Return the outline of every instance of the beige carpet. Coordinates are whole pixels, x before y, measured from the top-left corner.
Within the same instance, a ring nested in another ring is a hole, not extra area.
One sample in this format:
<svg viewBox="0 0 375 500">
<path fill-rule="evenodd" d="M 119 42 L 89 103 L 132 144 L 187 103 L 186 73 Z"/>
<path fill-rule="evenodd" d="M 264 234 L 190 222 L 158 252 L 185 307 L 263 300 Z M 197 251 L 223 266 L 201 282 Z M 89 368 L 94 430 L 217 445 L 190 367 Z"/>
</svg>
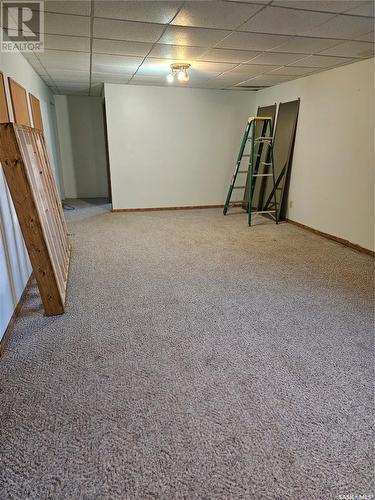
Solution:
<svg viewBox="0 0 375 500">
<path fill-rule="evenodd" d="M 43 318 L 37 289 L 33 288 L 0 363 L 1 389 L 1 434 L 0 499 L 14 499 L 338 499 L 339 495 L 372 494 L 372 427 L 373 259 L 293 226 L 268 224 L 247 228 L 245 214 L 223 217 L 220 210 L 207 210 L 112 214 L 105 208 L 80 201 L 76 210 L 67 212 L 73 245 L 73 252 L 66 314 L 60 317 Z"/>
</svg>

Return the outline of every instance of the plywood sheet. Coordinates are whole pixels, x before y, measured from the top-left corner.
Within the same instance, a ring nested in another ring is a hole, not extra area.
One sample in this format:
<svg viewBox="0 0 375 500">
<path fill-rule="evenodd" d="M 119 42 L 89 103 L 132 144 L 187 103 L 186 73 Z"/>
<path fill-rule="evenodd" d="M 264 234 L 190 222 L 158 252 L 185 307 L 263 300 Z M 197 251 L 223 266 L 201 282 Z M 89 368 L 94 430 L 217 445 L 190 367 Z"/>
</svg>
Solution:
<svg viewBox="0 0 375 500">
<path fill-rule="evenodd" d="M 46 315 L 54 315 L 63 313 L 65 301 L 71 248 L 61 204 L 52 172 L 44 139 L 43 134 L 36 129 L 12 123 L 0 124 L 0 159 L 17 214 L 22 232 L 39 289 Z"/>
<path fill-rule="evenodd" d="M 9 116 L 7 101 L 5 90 L 5 85 L 3 73 L 0 72 L 0 123 L 5 123 L 10 121 Z"/>
<path fill-rule="evenodd" d="M 43 127 L 42 114 L 41 115 L 40 101 L 35 96 L 30 93 L 29 92 L 29 96 L 30 102 L 34 128 L 42 132 L 44 131 Z"/>
<path fill-rule="evenodd" d="M 279 218 L 285 215 L 282 211 L 283 206 L 287 196 L 287 182 L 290 172 L 291 163 L 300 102 L 300 99 L 284 103 L 280 103 L 274 137 L 273 149 L 274 153 L 274 162 L 276 185 L 276 195 L 277 209 L 279 214 Z M 273 185 L 269 178 L 267 178 L 264 194 L 264 211 L 272 207 L 273 199 Z"/>
<path fill-rule="evenodd" d="M 14 122 L 21 125 L 31 126 L 31 122 L 29 112 L 27 98 L 27 94 L 25 89 L 11 78 L 9 78 L 9 86 L 14 117 Z"/>
</svg>

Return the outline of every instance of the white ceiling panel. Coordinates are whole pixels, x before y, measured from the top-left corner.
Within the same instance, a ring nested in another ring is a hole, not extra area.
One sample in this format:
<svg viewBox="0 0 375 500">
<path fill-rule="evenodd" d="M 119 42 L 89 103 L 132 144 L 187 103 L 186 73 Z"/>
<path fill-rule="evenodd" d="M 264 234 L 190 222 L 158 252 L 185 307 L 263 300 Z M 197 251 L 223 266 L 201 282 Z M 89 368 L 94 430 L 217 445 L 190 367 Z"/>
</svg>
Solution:
<svg viewBox="0 0 375 500">
<path fill-rule="evenodd" d="M 257 51 L 233 50 L 229 49 L 221 49 L 213 49 L 204 52 L 200 59 L 207 61 L 221 62 L 240 63 L 248 62 L 256 56 L 261 53 Z"/>
<path fill-rule="evenodd" d="M 113 73 L 124 74 L 133 74 L 137 70 L 138 66 L 142 63 L 143 59 L 142 57 L 123 56 L 106 54 L 93 54 L 92 59 L 92 64 L 93 72 Z"/>
<path fill-rule="evenodd" d="M 72 82 L 89 84 L 89 79 L 90 79 L 88 71 L 80 71 L 58 70 L 54 69 L 49 71 L 50 76 L 55 82 L 59 81 L 60 82 L 70 83 Z"/>
<path fill-rule="evenodd" d="M 192 64 L 192 68 L 205 73 L 215 73 L 219 74 L 233 69 L 238 65 L 235 63 L 230 63 L 214 62 L 198 61 L 194 61 Z"/>
<path fill-rule="evenodd" d="M 150 57 L 161 58 L 173 59 L 178 60 L 193 60 L 197 58 L 207 51 L 207 49 L 200 47 L 195 47 L 183 46 L 164 44 L 155 44 L 151 51 L 149 55 Z"/>
<path fill-rule="evenodd" d="M 335 39 L 300 37 L 293 37 L 289 38 L 287 42 L 277 47 L 277 52 L 301 53 L 306 54 L 313 54 L 329 48 L 334 46 L 342 42 L 342 40 Z"/>
<path fill-rule="evenodd" d="M 210 47 L 217 43 L 230 33 L 230 31 L 196 28 L 173 26 L 169 26 L 166 30 L 159 41 L 160 43 L 176 45 L 198 46 L 203 47 Z"/>
<path fill-rule="evenodd" d="M 244 31 L 263 33 L 292 35 L 303 34 L 304 31 L 308 31 L 317 26 L 318 26 L 332 18 L 334 14 L 316 12 L 281 8 L 277 7 L 268 6 L 248 21 L 248 22 L 241 26 L 241 30 Z"/>
<path fill-rule="evenodd" d="M 296 61 L 304 57 L 304 55 L 299 54 L 281 53 L 269 52 L 265 52 L 251 60 L 251 64 L 262 64 L 267 65 L 269 64 L 282 66 Z"/>
<path fill-rule="evenodd" d="M 234 75 L 239 76 L 243 80 L 251 78 L 251 77 L 267 73 L 271 73 L 273 70 L 278 68 L 277 64 L 273 66 L 269 65 L 259 65 L 241 64 L 232 70 L 224 74 L 227 75 Z"/>
<path fill-rule="evenodd" d="M 59 35 L 51 35 L 47 34 L 45 37 L 45 49 L 64 50 L 68 50 L 86 52 L 90 52 L 90 37 L 79 37 Z"/>
<path fill-rule="evenodd" d="M 322 25 L 311 30 L 307 30 L 302 34 L 310 36 L 314 36 L 332 38 L 354 39 L 373 30 L 374 24 L 373 19 L 364 17 L 344 15 L 338 15 Z"/>
<path fill-rule="evenodd" d="M 101 0 L 94 2 L 94 16 L 97 17 L 146 22 L 168 24 L 174 18 L 183 2 L 163 1 L 123 1 Z"/>
<path fill-rule="evenodd" d="M 311 74 L 317 71 L 317 69 L 315 68 L 308 67 L 288 66 L 284 66 L 272 71 L 271 75 L 272 74 L 282 75 L 293 76 L 301 76 Z"/>
<path fill-rule="evenodd" d="M 44 8 L 45 12 L 50 12 L 66 14 L 72 14 L 77 15 L 90 16 L 91 10 L 91 0 L 76 0 L 72 1 L 62 0 L 44 0 Z"/>
<path fill-rule="evenodd" d="M 355 38 L 359 41 L 365 41 L 374 43 L 375 41 L 375 35 L 374 31 L 373 31 Z"/>
<path fill-rule="evenodd" d="M 73 36 L 77 36 L 90 37 L 90 18 L 88 17 L 72 15 L 57 14 L 51 13 L 46 12 L 44 17 L 45 21 L 45 34 L 52 34 Z"/>
<path fill-rule="evenodd" d="M 244 23 L 264 6 L 253 4 L 231 4 L 223 2 L 201 1 L 187 1 L 184 5 L 171 24 L 175 25 L 213 28 L 234 29 Z"/>
<path fill-rule="evenodd" d="M 90 63 L 90 53 L 67 51 L 45 50 L 44 52 L 38 53 L 38 57 L 47 71 L 51 69 L 72 70 L 85 71 L 89 71 Z"/>
<path fill-rule="evenodd" d="M 217 44 L 217 48 L 223 48 L 247 50 L 262 51 L 274 49 L 287 41 L 290 37 L 279 35 L 262 34 L 239 32 L 233 32 L 223 40 Z"/>
<path fill-rule="evenodd" d="M 321 55 L 338 56 L 350 57 L 359 58 L 366 58 L 371 57 L 374 53 L 375 48 L 374 44 L 365 42 L 348 41 L 334 47 L 330 49 L 321 52 Z"/>
<path fill-rule="evenodd" d="M 271 4 L 276 6 L 293 8 L 298 9 L 302 9 L 316 11 L 338 13 L 342 13 L 358 5 L 358 0 L 274 0 Z"/>
<path fill-rule="evenodd" d="M 147 55 L 151 49 L 153 45 L 151 43 L 135 42 L 130 42 L 117 40 L 99 39 L 94 38 L 92 48 L 93 53 L 109 54 L 116 55 L 143 56 L 142 57 Z"/>
<path fill-rule="evenodd" d="M 356 2 L 356 6 L 352 9 L 347 12 L 348 14 L 366 16 L 374 17 L 374 13 L 375 3 L 373 0 L 371 1 L 366 1 Z"/>
<path fill-rule="evenodd" d="M 170 71 L 170 67 L 171 61 L 166 59 L 151 58 L 149 56 L 142 64 L 139 68 L 136 74 L 138 76 L 143 75 L 147 76 L 162 77 L 166 78 L 167 75 Z"/>
<path fill-rule="evenodd" d="M 349 63 L 354 60 L 349 58 L 314 55 L 312 55 L 300 60 L 296 63 L 289 64 L 294 67 L 294 65 L 299 66 L 311 67 L 320 68 L 327 68 Z"/>
<path fill-rule="evenodd" d="M 146 42 L 156 42 L 162 33 L 164 28 L 160 25 L 156 24 L 125 21 L 94 18 L 93 33 L 95 38 L 100 38 L 131 41 Z"/>
<path fill-rule="evenodd" d="M 262 86 L 273 85 L 287 81 L 291 80 L 290 76 L 280 75 L 259 75 L 244 82 L 239 85 L 242 86 L 247 86 L 258 85 Z"/>
<path fill-rule="evenodd" d="M 92 77 L 91 79 L 92 83 L 99 83 L 103 82 L 110 83 L 128 83 L 132 76 L 131 74 L 124 74 L 105 72 L 96 72 L 96 71 L 92 73 Z"/>
</svg>

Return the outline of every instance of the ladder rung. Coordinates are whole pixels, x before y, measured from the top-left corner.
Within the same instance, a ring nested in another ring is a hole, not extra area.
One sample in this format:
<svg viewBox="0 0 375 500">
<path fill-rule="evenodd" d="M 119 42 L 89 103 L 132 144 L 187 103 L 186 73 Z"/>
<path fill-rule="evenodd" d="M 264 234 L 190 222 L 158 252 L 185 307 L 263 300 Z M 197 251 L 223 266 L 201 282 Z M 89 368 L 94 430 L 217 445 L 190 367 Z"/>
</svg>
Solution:
<svg viewBox="0 0 375 500">
<path fill-rule="evenodd" d="M 272 137 L 265 136 L 261 136 L 255 139 L 256 141 L 263 140 L 272 141 Z"/>
<path fill-rule="evenodd" d="M 259 213 L 274 213 L 277 211 L 273 210 L 268 210 L 270 211 L 252 211 L 252 214 Z"/>
<path fill-rule="evenodd" d="M 263 165 L 270 166 L 273 164 L 270 162 L 259 162 Z"/>
<path fill-rule="evenodd" d="M 248 170 L 241 170 L 243 171 L 239 171 L 236 173 L 248 173 Z"/>
<path fill-rule="evenodd" d="M 233 189 L 239 189 L 244 188 L 247 186 L 233 186 Z"/>
<path fill-rule="evenodd" d="M 272 176 L 272 173 L 268 174 L 253 174 L 253 177 L 261 177 Z"/>
</svg>

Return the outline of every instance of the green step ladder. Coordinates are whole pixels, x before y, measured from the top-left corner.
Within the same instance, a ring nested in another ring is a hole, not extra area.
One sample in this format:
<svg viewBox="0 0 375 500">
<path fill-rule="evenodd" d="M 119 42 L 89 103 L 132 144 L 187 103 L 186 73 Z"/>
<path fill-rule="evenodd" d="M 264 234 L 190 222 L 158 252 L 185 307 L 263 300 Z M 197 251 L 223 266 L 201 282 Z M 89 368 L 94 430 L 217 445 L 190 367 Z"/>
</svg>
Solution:
<svg viewBox="0 0 375 500">
<path fill-rule="evenodd" d="M 234 190 L 244 189 L 245 196 L 244 197 L 248 214 L 248 223 L 251 227 L 252 218 L 252 214 L 269 214 L 278 224 L 278 216 L 276 196 L 276 192 L 277 188 L 275 178 L 273 154 L 273 139 L 272 135 L 273 129 L 271 117 L 264 117 L 252 116 L 248 118 L 232 178 L 229 188 L 223 212 L 226 216 L 230 206 L 234 206 L 243 205 L 244 200 L 230 201 Z M 268 177 L 272 178 L 272 189 L 273 199 L 272 210 L 254 210 L 252 206 L 253 196 L 257 178 L 266 178 Z M 246 184 L 238 186 L 236 184 L 238 174 L 247 174 Z M 240 170 L 242 159 L 248 157 L 249 161 L 247 170 Z M 260 137 L 255 137 L 256 125 L 262 125 L 262 131 Z M 264 146 L 268 149 L 263 156 L 267 160 L 262 162 L 262 154 Z M 249 142 L 250 144 L 249 153 L 245 153 L 246 147 Z M 255 146 L 258 146 L 258 153 L 255 153 Z"/>
</svg>

